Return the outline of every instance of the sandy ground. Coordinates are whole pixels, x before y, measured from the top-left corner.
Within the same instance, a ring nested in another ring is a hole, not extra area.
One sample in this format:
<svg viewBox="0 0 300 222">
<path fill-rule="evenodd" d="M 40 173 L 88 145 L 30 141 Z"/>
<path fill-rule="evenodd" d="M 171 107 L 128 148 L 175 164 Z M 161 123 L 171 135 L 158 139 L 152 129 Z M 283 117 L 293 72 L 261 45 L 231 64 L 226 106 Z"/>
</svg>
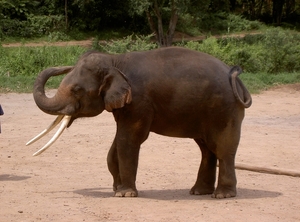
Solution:
<svg viewBox="0 0 300 222">
<path fill-rule="evenodd" d="M 112 178 L 106 167 L 106 156 L 115 133 L 115 125 L 112 115 L 106 112 L 97 117 L 82 119 L 75 122 L 50 149 L 36 158 L 31 155 L 48 141 L 50 136 L 26 148 L 25 143 L 48 126 L 54 117 L 44 113 L 36 107 L 31 94 L 1 94 L 0 101 L 5 113 L 0 119 L 2 126 L 2 134 L 0 134 L 0 221 L 130 221 L 272 221 L 300 221 L 300 178 L 266 174 L 237 170 L 238 186 L 238 197 L 220 200 L 212 199 L 209 195 L 203 196 L 189 195 L 189 190 L 195 182 L 201 156 L 199 149 L 192 140 L 186 139 L 170 138 L 152 134 L 142 146 L 137 181 L 139 198 L 113 198 Z M 300 84 L 280 87 L 253 96 L 253 105 L 246 112 L 240 145 L 237 155 L 236 162 L 257 166 L 300 171 Z"/>
</svg>

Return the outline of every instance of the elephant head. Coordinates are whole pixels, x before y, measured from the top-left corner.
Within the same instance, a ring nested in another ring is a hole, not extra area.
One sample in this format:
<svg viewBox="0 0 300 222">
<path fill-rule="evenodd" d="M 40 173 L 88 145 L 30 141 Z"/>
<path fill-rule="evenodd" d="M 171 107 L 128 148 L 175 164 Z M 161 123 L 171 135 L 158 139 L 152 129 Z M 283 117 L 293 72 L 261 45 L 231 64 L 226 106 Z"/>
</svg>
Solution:
<svg viewBox="0 0 300 222">
<path fill-rule="evenodd" d="M 65 128 L 70 126 L 76 118 L 83 117 L 91 117 L 99 114 L 106 110 L 110 112 L 114 109 L 120 108 L 131 102 L 131 87 L 125 75 L 117 68 L 112 66 L 112 56 L 94 52 L 88 52 L 81 57 L 75 66 L 53 67 L 42 71 L 38 76 L 34 84 L 33 96 L 36 103 L 39 108 L 46 113 L 58 116 L 54 122 L 45 130 L 26 144 L 26 146 L 36 141 L 49 132 L 62 121 L 61 127 L 50 141 L 41 149 L 33 155 L 38 155 L 52 145 L 61 134 Z M 62 81 L 55 95 L 51 98 L 47 97 L 45 93 L 45 84 L 50 77 L 59 75 L 67 73 Z"/>
</svg>

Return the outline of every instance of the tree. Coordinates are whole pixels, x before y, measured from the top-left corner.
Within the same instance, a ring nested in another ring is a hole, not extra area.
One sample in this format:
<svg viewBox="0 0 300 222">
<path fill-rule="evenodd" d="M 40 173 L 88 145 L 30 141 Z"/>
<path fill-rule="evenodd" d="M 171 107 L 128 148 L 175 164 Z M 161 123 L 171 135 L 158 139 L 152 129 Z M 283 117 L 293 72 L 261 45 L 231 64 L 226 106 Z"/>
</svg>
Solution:
<svg viewBox="0 0 300 222">
<path fill-rule="evenodd" d="M 64 8 L 65 14 L 65 25 L 67 31 L 68 29 L 68 12 L 67 14 L 68 8 L 68 2 L 69 1 L 65 0 L 65 4 Z"/>
<path fill-rule="evenodd" d="M 137 1 L 135 0 L 130 0 L 130 9 L 132 14 L 146 15 L 150 29 L 155 34 L 156 40 L 159 46 L 163 47 L 164 46 L 171 46 L 179 16 L 182 14 L 187 13 L 189 9 L 192 9 L 191 5 L 198 7 L 200 1 L 192 0 L 141 0 Z M 207 1 L 204 1 L 200 3 L 204 6 Z"/>
<path fill-rule="evenodd" d="M 0 14 L 3 18 L 4 16 L 7 18 L 11 19 L 15 19 L 26 20 L 28 14 L 33 13 L 34 9 L 39 3 L 38 1 L 24 0 L 0 0 Z"/>
<path fill-rule="evenodd" d="M 272 11 L 273 23 L 274 23 L 278 25 L 280 25 L 282 17 L 283 9 L 284 3 L 285 5 L 285 0 L 273 0 L 273 13 Z"/>
</svg>

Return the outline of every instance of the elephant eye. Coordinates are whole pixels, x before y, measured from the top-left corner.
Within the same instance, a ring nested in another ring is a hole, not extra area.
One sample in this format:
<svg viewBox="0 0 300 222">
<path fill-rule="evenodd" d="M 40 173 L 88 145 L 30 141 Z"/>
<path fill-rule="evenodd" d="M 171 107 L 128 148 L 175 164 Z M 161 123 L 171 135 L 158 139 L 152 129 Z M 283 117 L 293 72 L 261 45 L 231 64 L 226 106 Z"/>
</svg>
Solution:
<svg viewBox="0 0 300 222">
<path fill-rule="evenodd" d="M 72 90 L 72 91 L 77 98 L 79 97 L 83 97 L 82 96 L 84 92 L 84 89 L 79 86 L 75 86 Z"/>
</svg>

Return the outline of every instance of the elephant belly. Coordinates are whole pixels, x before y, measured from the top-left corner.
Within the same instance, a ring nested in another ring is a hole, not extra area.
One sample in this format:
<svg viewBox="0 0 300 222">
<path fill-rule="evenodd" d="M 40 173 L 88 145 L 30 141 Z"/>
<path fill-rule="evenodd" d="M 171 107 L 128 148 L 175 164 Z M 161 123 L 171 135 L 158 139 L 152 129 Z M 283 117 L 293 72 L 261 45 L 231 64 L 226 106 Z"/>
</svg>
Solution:
<svg viewBox="0 0 300 222">
<path fill-rule="evenodd" d="M 230 115 L 230 113 L 233 114 L 231 109 L 222 109 L 220 106 L 216 109 L 198 109 L 191 111 L 191 109 L 185 110 L 181 108 L 181 113 L 178 109 L 177 112 L 168 112 L 162 115 L 163 111 L 155 115 L 151 126 L 150 131 L 154 132 L 158 134 L 172 137 L 191 138 L 201 138 L 209 132 L 220 132 L 224 130 L 233 117 L 238 115 Z"/>
<path fill-rule="evenodd" d="M 174 119 L 175 120 L 163 119 L 165 120 L 159 119 L 161 120 L 154 121 L 151 127 L 150 131 L 154 132 L 161 135 L 173 137 L 190 138 L 201 138 L 204 132 L 203 127 L 201 121 L 184 122 Z"/>
</svg>

